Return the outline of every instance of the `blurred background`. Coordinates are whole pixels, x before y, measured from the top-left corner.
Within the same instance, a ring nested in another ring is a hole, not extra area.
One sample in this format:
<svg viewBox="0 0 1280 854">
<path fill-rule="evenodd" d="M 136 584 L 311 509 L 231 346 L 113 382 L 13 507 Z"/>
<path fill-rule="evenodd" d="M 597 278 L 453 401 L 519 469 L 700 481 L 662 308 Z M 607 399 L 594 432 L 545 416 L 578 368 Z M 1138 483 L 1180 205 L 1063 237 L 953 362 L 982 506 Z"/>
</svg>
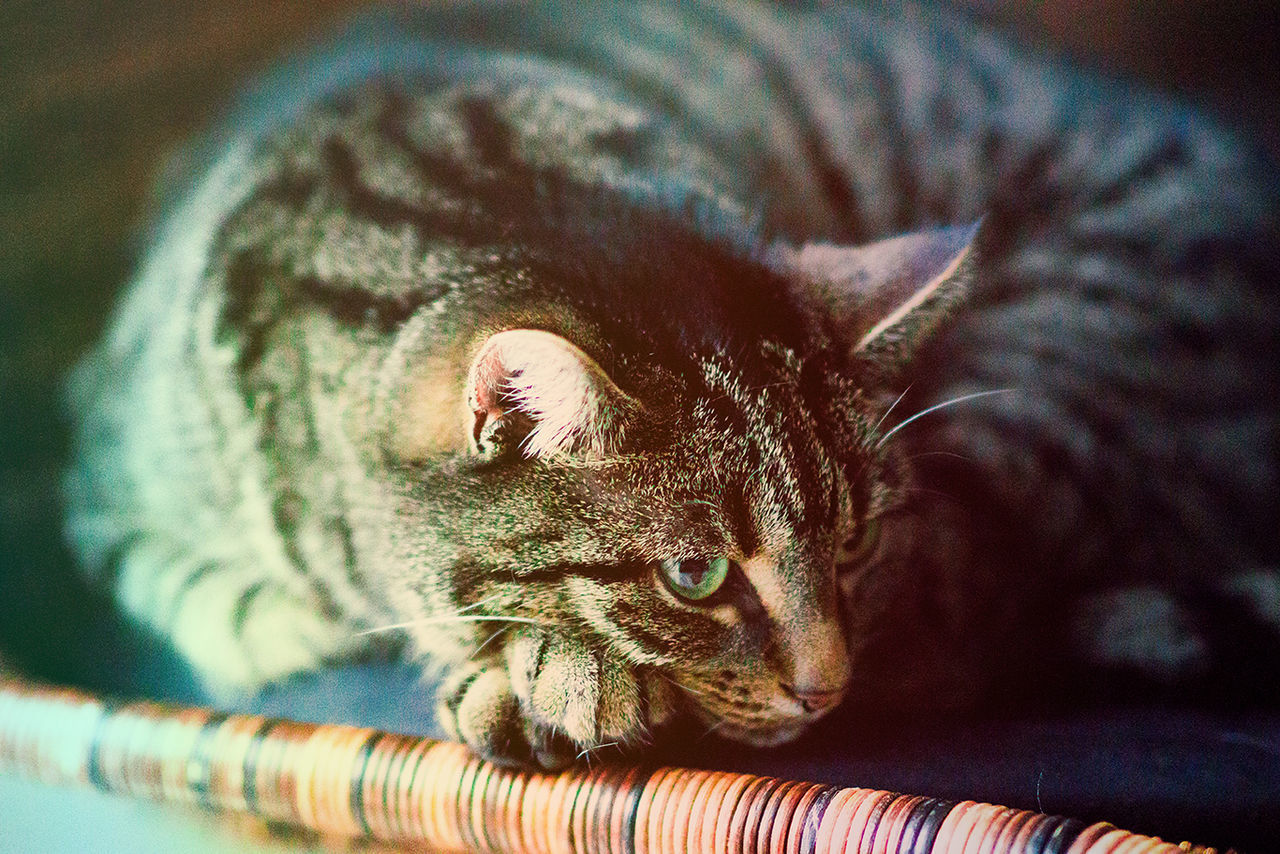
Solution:
<svg viewBox="0 0 1280 854">
<path fill-rule="evenodd" d="M 269 65 L 279 54 L 331 31 L 363 4 L 346 0 L 206 0 L 197 3 L 166 0 L 5 0 L 0 16 L 0 350 L 0 650 L 22 669 L 51 680 L 99 681 L 76 670 L 76 650 L 95 646 L 105 605 L 76 580 L 60 539 L 58 485 L 68 434 L 58 401 L 60 378 L 100 332 L 112 301 L 135 261 L 149 195 L 182 142 L 207 123 L 242 80 Z M 1202 3 L 1191 0 L 955 0 L 994 25 L 1009 29 L 1017 38 L 1115 74 L 1133 75 L 1197 101 L 1257 136 L 1275 157 L 1280 153 L 1280 53 L 1276 4 L 1264 2 Z M 130 683 L 129 673 L 99 673 L 95 676 L 122 686 Z"/>
</svg>

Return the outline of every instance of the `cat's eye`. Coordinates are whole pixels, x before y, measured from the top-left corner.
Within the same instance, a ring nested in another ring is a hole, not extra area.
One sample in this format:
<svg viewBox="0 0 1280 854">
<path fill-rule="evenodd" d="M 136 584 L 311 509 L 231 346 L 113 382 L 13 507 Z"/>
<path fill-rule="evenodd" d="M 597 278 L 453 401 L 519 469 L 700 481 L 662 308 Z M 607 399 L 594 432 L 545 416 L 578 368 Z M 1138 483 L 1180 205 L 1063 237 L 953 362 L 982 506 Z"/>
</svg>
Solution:
<svg viewBox="0 0 1280 854">
<path fill-rule="evenodd" d="M 878 542 L 880 533 L 880 524 L 879 519 L 870 519 L 863 524 L 856 534 L 845 540 L 838 551 L 837 563 L 856 563 L 866 559 L 873 553 Z"/>
<path fill-rule="evenodd" d="M 681 598 L 693 601 L 703 600 L 711 596 L 723 585 L 729 574 L 731 563 L 729 559 L 722 557 L 704 559 L 688 559 L 684 560 L 670 559 L 662 561 L 660 569 L 663 580 L 671 591 Z"/>
</svg>

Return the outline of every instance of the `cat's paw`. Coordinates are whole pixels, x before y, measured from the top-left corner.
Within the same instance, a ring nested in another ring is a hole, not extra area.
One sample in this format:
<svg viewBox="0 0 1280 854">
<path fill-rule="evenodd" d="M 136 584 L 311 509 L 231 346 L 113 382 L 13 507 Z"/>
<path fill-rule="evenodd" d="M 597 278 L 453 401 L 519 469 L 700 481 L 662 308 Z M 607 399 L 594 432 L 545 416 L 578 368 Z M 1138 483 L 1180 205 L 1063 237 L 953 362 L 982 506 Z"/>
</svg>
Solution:
<svg viewBox="0 0 1280 854">
<path fill-rule="evenodd" d="M 559 635 L 529 632 L 518 635 L 504 648 L 513 691 L 520 701 L 522 709 L 537 727 L 549 729 L 568 738 L 580 756 L 604 747 L 626 747 L 647 738 L 650 725 L 655 723 L 651 701 L 647 702 L 634 669 L 617 655 Z"/>
<path fill-rule="evenodd" d="M 549 728 L 539 727 L 524 713 L 514 693 L 505 666 L 498 661 L 486 665 L 471 663 L 455 671 L 445 680 L 438 697 L 437 720 L 451 738 L 466 744 L 481 757 L 498 764 L 551 770 L 567 766 L 573 759 L 572 745 Z"/>
<path fill-rule="evenodd" d="M 440 723 L 453 736 L 487 759 L 503 764 L 559 769 L 602 748 L 630 746 L 647 738 L 650 725 L 667 720 L 671 702 L 653 696 L 663 692 L 643 691 L 632 668 L 616 656 L 561 637 L 533 633 L 516 636 L 505 648 L 504 660 L 469 664 L 451 674 L 442 688 L 437 712 Z"/>
</svg>

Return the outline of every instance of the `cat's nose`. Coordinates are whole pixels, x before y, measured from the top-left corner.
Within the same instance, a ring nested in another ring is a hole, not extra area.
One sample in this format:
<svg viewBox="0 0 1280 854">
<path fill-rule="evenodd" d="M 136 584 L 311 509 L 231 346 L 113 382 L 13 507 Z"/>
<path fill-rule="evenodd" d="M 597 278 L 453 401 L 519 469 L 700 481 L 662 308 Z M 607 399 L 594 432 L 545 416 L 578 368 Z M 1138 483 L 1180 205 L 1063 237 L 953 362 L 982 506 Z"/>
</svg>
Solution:
<svg viewBox="0 0 1280 854">
<path fill-rule="evenodd" d="M 792 697 L 799 702 L 805 712 L 814 713 L 824 711 L 836 705 L 843 699 L 845 692 L 845 687 L 831 688 L 820 687 L 783 685 L 783 689 Z"/>
</svg>

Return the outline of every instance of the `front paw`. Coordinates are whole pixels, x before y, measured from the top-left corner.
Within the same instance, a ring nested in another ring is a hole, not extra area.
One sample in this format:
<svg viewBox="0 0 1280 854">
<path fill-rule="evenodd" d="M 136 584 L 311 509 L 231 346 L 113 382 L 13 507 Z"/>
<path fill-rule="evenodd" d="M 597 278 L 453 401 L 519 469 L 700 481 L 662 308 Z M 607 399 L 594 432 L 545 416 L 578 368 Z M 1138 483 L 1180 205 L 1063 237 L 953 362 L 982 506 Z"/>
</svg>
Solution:
<svg viewBox="0 0 1280 854">
<path fill-rule="evenodd" d="M 647 740 L 650 727 L 670 717 L 670 693 L 661 687 L 641 686 L 633 669 L 616 655 L 592 649 L 579 642 L 553 635 L 529 633 L 515 636 L 506 646 L 501 661 L 467 665 L 449 678 L 441 695 L 440 719 L 452 735 L 486 758 L 501 763 L 555 770 L 604 747 L 626 748 Z"/>
<path fill-rule="evenodd" d="M 573 744 L 550 728 L 540 726 L 525 713 L 512 689 L 505 663 L 492 662 L 485 665 L 472 663 L 454 672 L 442 686 L 437 709 L 437 719 L 451 737 L 466 744 L 481 757 L 501 765 L 541 768 L 550 770 L 563 767 L 571 762 L 574 756 Z"/>
<path fill-rule="evenodd" d="M 619 657 L 604 650 L 593 649 L 579 641 L 546 633 L 521 633 L 506 646 L 505 653 L 513 691 L 520 700 L 522 709 L 540 727 L 549 729 L 567 738 L 580 754 L 609 746 L 626 747 L 646 739 L 653 718 L 633 668 Z"/>
</svg>

